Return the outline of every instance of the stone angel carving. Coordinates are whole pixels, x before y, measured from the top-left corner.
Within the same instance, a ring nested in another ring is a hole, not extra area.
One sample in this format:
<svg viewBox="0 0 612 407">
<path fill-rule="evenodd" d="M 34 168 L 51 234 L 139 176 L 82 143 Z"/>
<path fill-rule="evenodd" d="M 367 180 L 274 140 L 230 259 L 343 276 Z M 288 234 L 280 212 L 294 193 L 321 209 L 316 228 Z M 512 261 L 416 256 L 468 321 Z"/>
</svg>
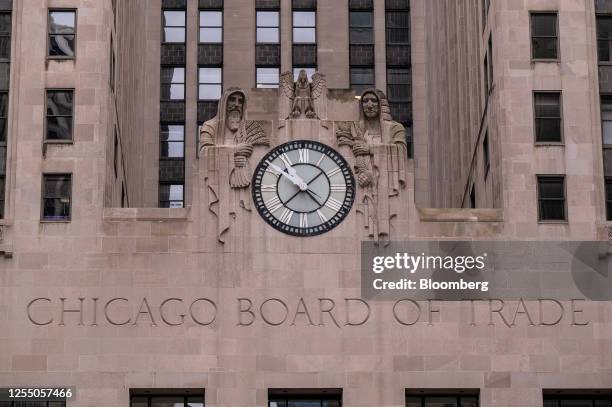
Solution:
<svg viewBox="0 0 612 407">
<path fill-rule="evenodd" d="M 318 99 L 323 93 L 327 85 L 325 75 L 318 72 L 313 74 L 311 84 L 308 80 L 308 76 L 305 70 L 301 70 L 296 81 L 293 80 L 293 75 L 291 71 L 287 71 L 280 76 L 280 87 L 285 96 L 291 101 L 290 113 L 288 119 L 297 119 L 303 117 L 311 119 L 315 119 L 319 118 L 315 108 L 314 100 Z"/>
</svg>

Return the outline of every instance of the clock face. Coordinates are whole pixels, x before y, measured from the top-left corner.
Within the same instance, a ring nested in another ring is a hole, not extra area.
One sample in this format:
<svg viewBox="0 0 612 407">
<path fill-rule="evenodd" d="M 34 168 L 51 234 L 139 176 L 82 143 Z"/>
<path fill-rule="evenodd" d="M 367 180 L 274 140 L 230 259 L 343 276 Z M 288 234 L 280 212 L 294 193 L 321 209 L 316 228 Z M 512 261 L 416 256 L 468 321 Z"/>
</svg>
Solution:
<svg viewBox="0 0 612 407">
<path fill-rule="evenodd" d="M 284 233 L 297 236 L 312 236 L 324 233 L 336 227 L 348 214 L 353 204 L 355 193 L 355 183 L 350 167 L 341 155 L 333 149 L 321 143 L 312 141 L 292 141 L 279 146 L 268 153 L 260 162 L 253 176 L 252 189 L 253 198 L 258 212 L 274 228 Z"/>
</svg>

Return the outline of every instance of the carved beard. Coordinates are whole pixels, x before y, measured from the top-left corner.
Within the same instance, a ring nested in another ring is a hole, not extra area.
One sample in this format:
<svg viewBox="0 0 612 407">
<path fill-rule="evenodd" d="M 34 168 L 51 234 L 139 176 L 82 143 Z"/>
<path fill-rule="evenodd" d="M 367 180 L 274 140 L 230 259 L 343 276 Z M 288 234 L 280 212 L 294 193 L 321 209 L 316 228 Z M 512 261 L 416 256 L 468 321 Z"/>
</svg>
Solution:
<svg viewBox="0 0 612 407">
<path fill-rule="evenodd" d="M 227 121 L 227 126 L 230 131 L 235 132 L 239 129 L 241 118 L 242 120 L 242 115 L 240 109 L 234 108 L 236 109 L 233 109 L 228 112 Z"/>
</svg>

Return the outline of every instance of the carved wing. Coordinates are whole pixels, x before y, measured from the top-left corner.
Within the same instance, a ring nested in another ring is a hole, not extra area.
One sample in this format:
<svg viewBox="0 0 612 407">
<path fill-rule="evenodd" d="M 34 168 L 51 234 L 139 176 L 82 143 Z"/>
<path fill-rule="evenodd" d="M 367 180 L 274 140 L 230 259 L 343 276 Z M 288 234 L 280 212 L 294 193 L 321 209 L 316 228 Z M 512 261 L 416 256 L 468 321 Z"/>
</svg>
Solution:
<svg viewBox="0 0 612 407">
<path fill-rule="evenodd" d="M 312 85 L 311 95 L 312 99 L 316 99 L 320 97 L 327 85 L 326 83 L 326 79 L 325 75 L 318 72 L 312 75 L 312 82 L 311 87 Z"/>
<path fill-rule="evenodd" d="M 246 123 L 245 130 L 246 134 L 245 141 L 253 145 L 270 145 L 270 140 L 265 131 L 262 125 L 259 121 L 249 121 Z"/>
<path fill-rule="evenodd" d="M 294 98 L 294 86 L 293 75 L 291 71 L 286 71 L 280 75 L 279 82 L 279 86 L 286 97 L 293 101 Z"/>
</svg>

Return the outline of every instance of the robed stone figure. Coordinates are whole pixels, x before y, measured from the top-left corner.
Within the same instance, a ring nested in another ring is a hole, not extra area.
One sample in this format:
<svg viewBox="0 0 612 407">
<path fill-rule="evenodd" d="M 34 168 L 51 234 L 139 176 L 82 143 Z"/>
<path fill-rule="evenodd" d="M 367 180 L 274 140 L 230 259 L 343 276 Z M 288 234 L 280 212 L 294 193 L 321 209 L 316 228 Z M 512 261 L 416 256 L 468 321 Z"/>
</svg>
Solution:
<svg viewBox="0 0 612 407">
<path fill-rule="evenodd" d="M 355 158 L 355 172 L 360 190 L 358 197 L 363 215 L 368 236 L 376 241 L 388 242 L 391 235 L 391 222 L 397 215 L 401 190 L 406 188 L 407 172 L 407 146 L 404 126 L 392 120 L 387 98 L 382 91 L 375 89 L 367 89 L 362 93 L 359 103 L 359 122 L 336 122 L 336 134 L 339 145 L 346 145 L 350 147 Z"/>
<path fill-rule="evenodd" d="M 218 105 L 218 111 L 216 116 L 203 124 L 200 128 L 199 145 L 200 157 L 205 160 L 204 164 L 205 170 L 204 178 L 208 194 L 208 208 L 218 219 L 217 239 L 221 242 L 225 242 L 224 235 L 230 228 L 232 219 L 235 219 L 239 210 L 250 211 L 250 199 L 249 188 L 252 174 L 250 158 L 256 145 L 269 146 L 270 142 L 269 136 L 265 132 L 261 121 L 247 120 L 247 100 L 245 92 L 239 88 L 229 88 L 224 93 Z"/>
</svg>

